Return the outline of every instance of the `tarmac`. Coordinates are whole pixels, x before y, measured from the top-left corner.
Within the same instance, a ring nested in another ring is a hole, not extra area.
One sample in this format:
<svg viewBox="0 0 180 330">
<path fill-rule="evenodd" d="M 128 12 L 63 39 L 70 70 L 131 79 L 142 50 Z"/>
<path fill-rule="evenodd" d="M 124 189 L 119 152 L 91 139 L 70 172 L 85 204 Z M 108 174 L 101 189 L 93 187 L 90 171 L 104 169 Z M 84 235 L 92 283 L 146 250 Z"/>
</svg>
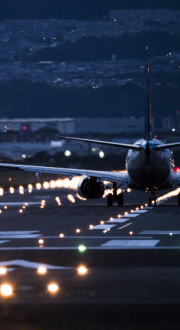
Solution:
<svg viewBox="0 0 180 330">
<path fill-rule="evenodd" d="M 0 198 L 0 265 L 0 270 L 5 268 L 5 274 L 0 275 L 0 285 L 7 284 L 12 287 L 12 294 L 8 297 L 0 296 L 0 318 L 3 330 L 8 323 L 12 330 L 14 325 L 35 330 L 34 325 L 42 325 L 42 329 L 86 329 L 119 329 L 120 324 L 122 329 L 135 329 L 141 325 L 150 329 L 157 326 L 163 329 L 174 329 L 179 328 L 180 282 L 180 209 L 177 205 L 177 196 L 162 199 L 156 206 L 147 207 L 148 194 L 138 191 L 124 192 L 124 206 L 106 207 L 106 197 L 98 200 L 78 200 L 75 190 L 61 189 L 43 189 L 38 190 L 34 188 L 31 193 L 25 190 L 23 195 L 16 191 L 12 194 L 6 192 Z M 56 284 L 55 292 L 50 291 L 49 284 Z M 163 195 L 167 192 L 160 192 L 159 196 Z M 40 275 L 40 266 L 44 273 Z"/>
</svg>

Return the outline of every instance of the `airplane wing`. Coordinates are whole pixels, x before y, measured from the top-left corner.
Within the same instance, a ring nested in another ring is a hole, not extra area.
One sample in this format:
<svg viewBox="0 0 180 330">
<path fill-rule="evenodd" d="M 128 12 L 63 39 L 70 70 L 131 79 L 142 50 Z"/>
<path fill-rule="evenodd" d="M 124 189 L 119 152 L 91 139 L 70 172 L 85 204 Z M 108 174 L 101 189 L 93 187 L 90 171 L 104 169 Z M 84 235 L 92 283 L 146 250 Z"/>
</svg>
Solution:
<svg viewBox="0 0 180 330">
<path fill-rule="evenodd" d="M 65 168 L 51 167 L 38 166 L 22 165 L 8 164 L 0 163 L 0 168 L 20 170 L 23 171 L 28 171 L 32 172 L 58 174 L 66 176 L 68 176 L 71 178 L 74 176 L 84 176 L 82 175 L 88 176 L 95 177 L 104 181 L 117 182 L 126 183 L 128 180 L 128 176 L 127 172 L 116 172 L 100 171 L 96 171 L 90 170 Z"/>
<path fill-rule="evenodd" d="M 113 142 L 103 141 L 94 140 L 78 138 L 72 137 L 68 137 L 56 135 L 56 137 L 69 140 L 73 140 L 85 142 L 100 144 L 105 145 L 111 146 L 124 148 L 131 149 L 139 151 L 144 149 L 146 147 L 138 146 L 140 145 L 130 144 L 126 144 Z"/>
</svg>

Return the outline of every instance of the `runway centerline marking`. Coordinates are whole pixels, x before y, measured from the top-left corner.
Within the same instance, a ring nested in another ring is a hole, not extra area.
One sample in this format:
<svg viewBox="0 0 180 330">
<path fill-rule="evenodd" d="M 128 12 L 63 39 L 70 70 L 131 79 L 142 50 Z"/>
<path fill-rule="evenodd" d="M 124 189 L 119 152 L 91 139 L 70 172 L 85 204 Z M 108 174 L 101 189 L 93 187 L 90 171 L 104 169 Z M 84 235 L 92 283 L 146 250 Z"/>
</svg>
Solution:
<svg viewBox="0 0 180 330">
<path fill-rule="evenodd" d="M 136 240 L 132 239 L 134 240 L 111 240 L 103 244 L 100 245 L 103 247 L 112 247 L 110 246 L 116 247 L 120 246 L 137 247 L 135 246 L 142 247 L 153 247 L 157 245 L 160 241 L 161 240 Z"/>
<path fill-rule="evenodd" d="M 133 223 L 129 223 L 123 226 L 118 228 L 118 229 L 122 229 L 132 224 Z"/>
<path fill-rule="evenodd" d="M 144 234 L 148 235 L 146 234 L 157 235 L 155 234 L 159 235 L 158 234 L 164 235 L 168 235 L 172 234 L 175 235 L 180 235 L 180 231 L 171 230 L 167 231 L 168 230 L 163 231 L 159 230 L 160 231 L 156 230 L 144 230 L 138 234 Z"/>
</svg>

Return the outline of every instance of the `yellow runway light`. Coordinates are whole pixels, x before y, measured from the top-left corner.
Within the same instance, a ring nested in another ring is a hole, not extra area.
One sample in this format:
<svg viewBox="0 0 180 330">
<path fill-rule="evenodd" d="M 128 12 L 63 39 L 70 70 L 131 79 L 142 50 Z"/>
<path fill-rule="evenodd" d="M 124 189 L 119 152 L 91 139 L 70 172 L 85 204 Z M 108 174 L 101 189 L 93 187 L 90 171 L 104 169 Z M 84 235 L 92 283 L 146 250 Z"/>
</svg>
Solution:
<svg viewBox="0 0 180 330">
<path fill-rule="evenodd" d="M 58 285 L 54 283 L 53 283 L 48 286 L 48 290 L 52 293 L 53 293 L 57 292 L 58 288 Z"/>
<path fill-rule="evenodd" d="M 87 271 L 86 267 L 82 266 L 81 265 L 78 269 L 78 273 L 81 275 L 85 275 L 87 272 Z"/>
<path fill-rule="evenodd" d="M 45 267 L 41 266 L 40 266 L 37 271 L 38 273 L 43 275 L 44 274 L 45 274 L 47 270 L 46 269 Z"/>
<path fill-rule="evenodd" d="M 3 286 L 2 284 L 0 289 L 1 291 L 1 295 L 8 297 L 9 296 L 12 294 L 12 287 L 11 286 L 7 284 L 3 284 Z"/>
<path fill-rule="evenodd" d="M 7 271 L 5 267 L 0 267 L 0 275 L 3 275 L 7 273 Z"/>
</svg>

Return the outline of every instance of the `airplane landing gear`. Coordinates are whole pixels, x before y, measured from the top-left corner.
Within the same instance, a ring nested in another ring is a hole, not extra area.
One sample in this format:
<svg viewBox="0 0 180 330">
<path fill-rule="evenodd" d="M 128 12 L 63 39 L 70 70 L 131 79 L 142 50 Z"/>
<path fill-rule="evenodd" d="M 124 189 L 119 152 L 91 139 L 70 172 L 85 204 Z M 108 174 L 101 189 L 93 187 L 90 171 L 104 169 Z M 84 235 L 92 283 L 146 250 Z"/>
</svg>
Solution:
<svg viewBox="0 0 180 330">
<path fill-rule="evenodd" d="M 113 205 L 113 201 L 117 201 L 118 205 L 119 206 L 123 206 L 123 193 L 121 193 L 117 195 L 117 183 L 113 182 L 113 194 L 108 194 L 107 199 L 107 206 L 111 206 Z"/>
</svg>

